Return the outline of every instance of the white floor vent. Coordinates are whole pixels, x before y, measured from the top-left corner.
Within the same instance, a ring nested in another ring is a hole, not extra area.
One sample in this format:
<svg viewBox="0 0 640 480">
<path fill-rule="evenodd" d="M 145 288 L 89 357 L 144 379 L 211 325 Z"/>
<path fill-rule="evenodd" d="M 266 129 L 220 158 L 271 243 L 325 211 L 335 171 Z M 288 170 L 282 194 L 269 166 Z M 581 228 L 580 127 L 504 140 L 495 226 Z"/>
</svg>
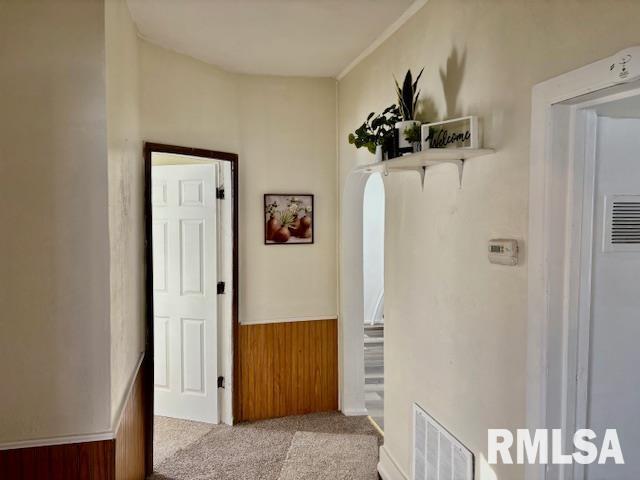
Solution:
<svg viewBox="0 0 640 480">
<path fill-rule="evenodd" d="M 414 402 L 413 462 L 412 469 L 412 480 L 473 480 L 474 476 L 473 465 L 474 459 L 472 453 L 443 427 Z"/>
</svg>

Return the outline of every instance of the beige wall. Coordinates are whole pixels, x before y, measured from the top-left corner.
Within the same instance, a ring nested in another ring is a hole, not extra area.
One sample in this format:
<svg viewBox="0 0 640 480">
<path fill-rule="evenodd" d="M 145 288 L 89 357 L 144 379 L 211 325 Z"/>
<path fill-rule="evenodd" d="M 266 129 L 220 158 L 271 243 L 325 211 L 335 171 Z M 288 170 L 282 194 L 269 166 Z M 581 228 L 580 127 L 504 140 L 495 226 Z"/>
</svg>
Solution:
<svg viewBox="0 0 640 480">
<path fill-rule="evenodd" d="M 43 2 L 36 0 L 2 0 L 0 4 L 0 218 L 3 233 L 0 237 L 0 373 L 0 442 L 103 431 L 110 427 L 109 348 L 109 254 L 105 92 L 104 5 L 99 0 Z"/>
<path fill-rule="evenodd" d="M 337 313 L 336 266 L 337 211 L 335 127 L 335 81 L 327 79 L 312 79 L 242 76 L 238 78 L 240 122 L 240 223 L 240 241 L 241 263 L 240 267 L 241 321 L 245 323 L 335 317 Z M 279 245 L 264 246 L 263 193 L 314 193 L 314 245 L 283 246 Z"/>
<path fill-rule="evenodd" d="M 140 45 L 141 121 L 143 140 L 239 153 L 240 191 L 239 200 L 240 236 L 240 322 L 250 323 L 336 316 L 336 222 L 335 80 L 238 75 L 141 41 Z M 262 195 L 270 192 L 314 193 L 316 197 L 316 244 L 311 246 L 263 246 Z"/>
<path fill-rule="evenodd" d="M 140 98 L 142 138 L 147 141 L 213 149 L 221 151 L 237 152 L 239 148 L 239 136 L 235 76 L 216 67 L 161 48 L 140 39 L 139 43 L 140 65 Z"/>
<path fill-rule="evenodd" d="M 232 74 L 138 40 L 124 0 L 99 0 L 46 2 L 1 0 L 0 5 L 0 59 L 7 68 L 0 70 L 0 89 L 3 107 L 0 113 L 0 190 L 2 197 L 0 216 L 10 235 L 0 236 L 0 250 L 4 252 L 0 289 L 0 365 L 4 395 L 0 396 L 0 442 L 108 431 L 117 418 L 140 353 L 144 347 L 142 189 L 141 139 L 240 153 L 241 289 L 241 319 L 252 321 L 285 320 L 336 315 L 336 224 L 335 81 L 328 79 L 253 77 Z M 262 243 L 262 194 L 268 190 L 316 193 L 316 245 L 267 249 Z"/>
<path fill-rule="evenodd" d="M 430 0 L 418 14 L 339 82 L 339 130 L 340 186 L 355 164 L 373 160 L 367 153 L 357 151 L 345 140 L 371 110 L 378 110 L 395 101 L 392 74 L 401 77 L 408 68 L 426 67 L 421 85 L 423 93 L 422 120 L 435 120 L 467 114 L 479 115 L 484 125 L 484 145 L 497 149 L 497 154 L 469 161 L 465 168 L 463 189 L 458 191 L 455 169 L 445 165 L 430 170 L 422 192 L 417 173 L 393 174 L 387 177 L 385 339 L 385 447 L 407 475 L 410 471 L 411 403 L 418 402 L 476 454 L 477 478 L 485 480 L 493 477 L 483 466 L 488 428 L 521 428 L 525 426 L 526 320 L 529 126 L 531 87 L 536 83 L 607 56 L 624 47 L 640 43 L 637 21 L 640 16 L 640 2 L 624 0 L 562 1 Z M 490 265 L 486 257 L 487 240 L 494 237 L 513 237 L 524 241 L 522 264 L 513 268 Z M 521 467 L 494 467 L 496 478 L 514 480 L 523 477 Z"/>
<path fill-rule="evenodd" d="M 111 419 L 113 424 L 117 420 L 141 353 L 144 349 L 144 307 L 143 192 L 144 188 L 143 173 L 142 145 L 139 128 L 138 42 L 137 33 L 124 0 L 110 0 L 105 2 L 106 81 L 108 166 L 109 180 L 109 213 L 111 316 Z"/>
</svg>

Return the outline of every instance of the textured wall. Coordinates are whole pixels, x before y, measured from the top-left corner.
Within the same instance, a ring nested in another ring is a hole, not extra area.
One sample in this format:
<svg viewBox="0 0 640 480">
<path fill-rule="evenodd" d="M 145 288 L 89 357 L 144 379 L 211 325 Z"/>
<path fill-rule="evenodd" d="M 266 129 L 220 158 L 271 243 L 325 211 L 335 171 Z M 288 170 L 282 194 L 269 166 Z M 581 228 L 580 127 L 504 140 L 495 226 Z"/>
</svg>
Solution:
<svg viewBox="0 0 640 480">
<path fill-rule="evenodd" d="M 141 41 L 141 120 L 143 140 L 239 153 L 240 317 L 241 323 L 257 323 L 325 318 L 335 318 L 337 309 L 336 276 L 336 219 L 335 80 L 329 79 L 237 75 Z M 315 193 L 315 245 L 265 246 L 263 242 L 263 193 Z"/>
<path fill-rule="evenodd" d="M 385 353 L 385 447 L 405 473 L 410 473 L 411 405 L 416 400 L 476 453 L 479 480 L 493 478 L 485 464 L 487 427 L 517 428 L 525 426 L 525 410 L 528 171 L 531 87 L 536 83 L 607 56 L 624 47 L 640 43 L 640 34 L 635 26 L 640 14 L 640 3 L 633 1 L 430 0 L 412 19 L 338 83 L 340 186 L 354 165 L 373 160 L 366 152 L 357 151 L 345 140 L 371 110 L 379 110 L 395 101 L 392 73 L 401 78 L 407 69 L 426 67 L 422 82 L 421 120 L 436 120 L 471 114 L 480 115 L 484 128 L 484 144 L 497 150 L 496 154 L 467 162 L 463 190 L 458 190 L 455 168 L 446 165 L 430 170 L 422 192 L 417 173 L 405 173 L 386 176 Z M 500 236 L 525 240 L 521 265 L 512 268 L 490 265 L 486 257 L 487 239 Z M 520 479 L 523 473 L 520 467 L 495 467 L 493 472 L 501 479 Z"/>
<path fill-rule="evenodd" d="M 107 131 L 109 174 L 109 214 L 111 313 L 111 417 L 113 423 L 119 414 L 140 355 L 144 348 L 144 328 L 143 215 L 143 193 L 144 187 L 142 149 L 139 128 L 138 38 L 125 0 L 110 0 L 105 3 L 105 12 Z"/>
<path fill-rule="evenodd" d="M 26 0 L 6 0 L 0 3 L 0 204 L 0 218 L 3 233 L 0 237 L 0 375 L 3 393 L 0 397 L 0 442 L 63 435 L 105 431 L 110 427 L 109 349 L 109 255 L 105 86 L 104 5 L 100 0 L 47 2 Z"/>
</svg>

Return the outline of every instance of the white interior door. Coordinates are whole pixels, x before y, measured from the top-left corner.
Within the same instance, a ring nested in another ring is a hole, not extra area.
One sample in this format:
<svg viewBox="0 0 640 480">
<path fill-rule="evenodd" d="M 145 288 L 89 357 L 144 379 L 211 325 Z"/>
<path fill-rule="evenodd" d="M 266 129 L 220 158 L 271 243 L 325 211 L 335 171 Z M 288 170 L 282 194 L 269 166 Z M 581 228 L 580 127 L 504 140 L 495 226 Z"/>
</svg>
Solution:
<svg viewBox="0 0 640 480">
<path fill-rule="evenodd" d="M 604 465 L 595 464 L 586 466 L 584 478 L 591 480 L 626 480 L 640 478 L 640 417 L 637 412 L 640 404 L 639 374 L 640 356 L 638 341 L 640 334 L 640 278 L 640 165 L 637 160 L 640 153 L 640 120 L 627 118 L 600 118 L 598 122 L 594 232 L 594 243 L 592 265 L 592 283 L 587 411 L 587 428 L 593 429 L 601 441 L 606 429 L 615 428 L 618 434 L 626 465 L 615 465 L 611 459 Z"/>
<path fill-rule="evenodd" d="M 188 165 L 152 166 L 154 329 L 154 352 L 155 414 L 218 424 L 217 363 L 217 230 L 216 170 L 214 164 Z"/>
</svg>

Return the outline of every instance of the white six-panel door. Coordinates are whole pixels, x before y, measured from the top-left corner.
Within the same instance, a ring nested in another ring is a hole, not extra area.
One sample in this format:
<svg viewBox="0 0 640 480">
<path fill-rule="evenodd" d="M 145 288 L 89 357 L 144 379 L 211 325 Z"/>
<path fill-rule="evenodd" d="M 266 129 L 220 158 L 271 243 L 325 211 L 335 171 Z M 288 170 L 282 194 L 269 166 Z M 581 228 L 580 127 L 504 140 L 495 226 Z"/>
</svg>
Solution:
<svg viewBox="0 0 640 480">
<path fill-rule="evenodd" d="M 218 424 L 217 365 L 217 313 L 216 176 L 215 164 L 152 166 L 154 329 L 154 352 L 155 414 Z"/>
</svg>

